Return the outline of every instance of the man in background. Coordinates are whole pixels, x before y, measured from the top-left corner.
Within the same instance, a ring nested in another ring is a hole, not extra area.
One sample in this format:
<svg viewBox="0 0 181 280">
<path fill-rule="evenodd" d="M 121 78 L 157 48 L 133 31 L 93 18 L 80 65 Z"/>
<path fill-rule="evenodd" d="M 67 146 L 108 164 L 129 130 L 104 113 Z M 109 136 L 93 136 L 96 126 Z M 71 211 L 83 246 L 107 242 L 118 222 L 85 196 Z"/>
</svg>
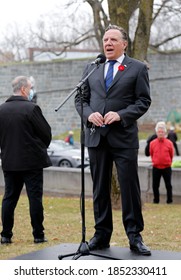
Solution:
<svg viewBox="0 0 181 280">
<path fill-rule="evenodd" d="M 157 137 L 157 138 L 151 141 L 150 144 L 150 154 L 152 161 L 153 168 L 152 171 L 152 185 L 154 198 L 153 199 L 153 203 L 159 203 L 160 199 L 159 189 L 161 177 L 163 177 L 165 184 L 165 185 L 167 192 L 167 203 L 172 203 L 172 190 L 171 177 L 172 171 L 171 167 L 172 161 L 174 154 L 174 149 L 173 144 L 170 140 L 166 138 L 167 136 L 167 131 L 165 122 L 158 122 L 156 125 L 155 129 Z"/>
<path fill-rule="evenodd" d="M 51 139 L 51 128 L 43 115 L 40 107 L 33 102 L 29 102 L 32 100 L 34 93 L 32 89 L 32 84 L 30 78 L 23 76 L 18 76 L 12 81 L 13 95 L 9 98 L 0 107 L 0 145 L 1 151 L 2 169 L 4 174 L 5 186 L 5 191 L 2 203 L 2 221 L 1 244 L 8 244 L 12 242 L 14 219 L 14 212 L 24 184 L 25 184 L 29 202 L 32 231 L 35 243 L 47 242 L 44 233 L 43 220 L 44 220 L 42 199 L 43 193 L 43 168 L 52 165 L 47 154 L 47 147 L 49 146 Z"/>
</svg>

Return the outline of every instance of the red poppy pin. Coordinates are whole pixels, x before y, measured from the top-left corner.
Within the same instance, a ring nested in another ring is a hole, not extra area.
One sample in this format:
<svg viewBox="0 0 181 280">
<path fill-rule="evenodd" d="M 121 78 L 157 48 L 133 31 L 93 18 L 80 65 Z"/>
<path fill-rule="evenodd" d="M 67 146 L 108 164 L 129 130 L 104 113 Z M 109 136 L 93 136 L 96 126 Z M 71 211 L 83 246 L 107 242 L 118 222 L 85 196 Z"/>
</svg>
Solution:
<svg viewBox="0 0 181 280">
<path fill-rule="evenodd" d="M 124 71 L 127 66 L 128 65 L 119 65 L 118 70 L 120 71 Z"/>
</svg>

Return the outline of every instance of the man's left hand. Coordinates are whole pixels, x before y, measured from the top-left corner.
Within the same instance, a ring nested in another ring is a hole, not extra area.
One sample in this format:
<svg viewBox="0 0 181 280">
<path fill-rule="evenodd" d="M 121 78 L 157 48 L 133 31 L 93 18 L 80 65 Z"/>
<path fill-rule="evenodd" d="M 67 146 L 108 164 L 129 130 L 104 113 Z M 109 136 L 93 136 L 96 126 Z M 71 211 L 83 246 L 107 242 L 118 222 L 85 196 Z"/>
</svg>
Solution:
<svg viewBox="0 0 181 280">
<path fill-rule="evenodd" d="M 116 121 L 120 121 L 121 118 L 120 117 L 118 113 L 116 112 L 111 111 L 109 112 L 106 114 L 105 113 L 104 120 L 104 124 L 110 124 Z"/>
</svg>

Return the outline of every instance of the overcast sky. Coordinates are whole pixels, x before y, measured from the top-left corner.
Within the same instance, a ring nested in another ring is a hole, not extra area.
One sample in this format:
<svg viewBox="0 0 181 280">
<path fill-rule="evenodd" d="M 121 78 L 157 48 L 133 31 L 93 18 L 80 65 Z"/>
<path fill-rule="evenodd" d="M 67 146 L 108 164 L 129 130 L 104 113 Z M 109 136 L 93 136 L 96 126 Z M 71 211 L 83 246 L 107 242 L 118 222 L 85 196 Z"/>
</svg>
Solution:
<svg viewBox="0 0 181 280">
<path fill-rule="evenodd" d="M 41 15 L 46 13 L 56 8 L 56 5 L 61 5 L 59 4 L 67 1 L 65 0 L 28 0 L 30 1 L 24 0 L 6 0 L 1 3 L 0 16 L 0 29 L 2 32 L 2 28 L 6 27 L 9 23 L 16 22 L 22 24 L 26 23 L 27 22 L 35 22 L 40 16 Z"/>
<path fill-rule="evenodd" d="M 19 24 L 23 25 L 26 23 L 35 23 L 38 19 L 42 15 L 49 13 L 56 10 L 56 7 L 62 7 L 69 1 L 67 0 L 28 0 L 30 1 L 24 0 L 5 0 L 1 3 L 0 14 L 0 32 L 2 32 L 5 27 L 9 24 L 13 22 L 19 23 Z M 77 3 L 80 1 L 82 4 L 82 1 L 78 0 L 74 1 Z M 107 2 L 106 0 L 104 1 Z"/>
</svg>

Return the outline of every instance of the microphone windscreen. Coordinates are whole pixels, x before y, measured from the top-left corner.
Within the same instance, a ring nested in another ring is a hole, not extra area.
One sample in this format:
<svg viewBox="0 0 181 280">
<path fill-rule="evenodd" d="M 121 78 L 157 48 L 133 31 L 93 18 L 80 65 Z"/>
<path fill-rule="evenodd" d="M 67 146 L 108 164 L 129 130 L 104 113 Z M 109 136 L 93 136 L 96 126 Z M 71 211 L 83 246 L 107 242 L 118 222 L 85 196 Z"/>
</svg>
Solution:
<svg viewBox="0 0 181 280">
<path fill-rule="evenodd" d="M 100 54 L 96 57 L 100 59 L 100 63 L 104 63 L 106 60 L 106 56 L 104 54 Z"/>
</svg>

